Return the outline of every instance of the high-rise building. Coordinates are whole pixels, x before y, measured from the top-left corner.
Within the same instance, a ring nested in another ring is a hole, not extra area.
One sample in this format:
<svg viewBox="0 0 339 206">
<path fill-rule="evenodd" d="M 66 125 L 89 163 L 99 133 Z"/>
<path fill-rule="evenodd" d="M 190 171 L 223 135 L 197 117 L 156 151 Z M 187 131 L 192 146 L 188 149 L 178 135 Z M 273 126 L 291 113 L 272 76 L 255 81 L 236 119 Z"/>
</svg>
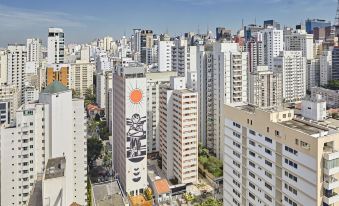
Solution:
<svg viewBox="0 0 339 206">
<path fill-rule="evenodd" d="M 305 21 L 306 31 L 309 34 L 313 34 L 313 32 L 314 28 L 323 28 L 330 27 L 331 25 L 331 23 L 326 21 L 327 20 L 317 19 L 308 19 Z"/>
<path fill-rule="evenodd" d="M 320 60 L 318 59 L 314 59 L 310 60 L 307 60 L 306 75 L 306 87 L 307 91 L 311 91 L 311 88 L 320 85 Z"/>
<path fill-rule="evenodd" d="M 256 71 L 250 73 L 249 76 L 249 96 L 248 94 L 249 102 L 252 104 L 262 108 L 276 108 L 282 105 L 282 75 L 280 72 L 269 70 L 267 66 L 258 66 Z"/>
<path fill-rule="evenodd" d="M 18 90 L 16 86 L 14 85 L 1 85 L 0 88 L 0 102 L 6 102 L 7 104 L 7 109 L 9 113 L 7 116 L 9 117 L 9 123 L 13 123 L 15 120 L 16 115 L 15 114 L 17 110 L 21 104 L 21 98 L 18 92 Z"/>
<path fill-rule="evenodd" d="M 159 109 L 160 87 L 165 84 L 169 84 L 171 76 L 177 76 L 176 72 L 172 71 L 167 72 L 158 72 L 146 73 L 147 85 L 147 91 L 146 95 L 148 99 L 147 104 L 147 145 L 148 153 L 157 152 L 159 151 L 159 129 L 160 131 L 159 120 L 160 113 Z"/>
<path fill-rule="evenodd" d="M 43 58 L 42 57 L 42 53 L 41 49 L 42 45 L 42 40 L 40 39 L 34 38 L 30 38 L 32 39 L 27 39 L 26 48 L 27 46 L 27 64 L 31 64 L 33 65 L 35 70 L 39 67 Z"/>
<path fill-rule="evenodd" d="M 198 85 L 197 90 L 199 97 L 199 140 L 205 147 L 210 148 L 214 148 L 214 117 L 213 119 L 214 113 L 214 97 L 213 93 L 214 93 L 213 56 L 213 47 L 210 45 L 206 45 L 204 46 L 197 46 L 197 69 L 198 73 L 197 84 Z"/>
<path fill-rule="evenodd" d="M 298 117 L 293 109 L 264 110 L 248 105 L 237 106 L 231 105 L 224 105 L 224 132 L 225 140 L 224 144 L 226 152 L 224 154 L 223 197 L 224 205 L 338 205 L 338 195 L 334 192 L 338 186 L 335 178 L 338 172 L 338 145 L 339 133 L 335 128 L 336 120 L 328 119 L 326 124 L 314 120 L 310 121 L 303 117 L 308 115 L 302 114 L 306 111 L 301 111 L 302 115 Z M 323 101 L 312 103 L 323 110 Z"/>
<path fill-rule="evenodd" d="M 191 90 L 187 90 L 185 86 L 185 79 L 182 77 L 171 77 L 170 84 L 161 86 L 159 105 L 160 103 L 160 121 L 159 125 L 160 145 L 160 154 L 162 158 L 162 169 L 165 173 L 167 179 L 176 179 L 179 184 L 194 183 L 198 183 L 198 97 L 197 93 Z"/>
<path fill-rule="evenodd" d="M 8 51 L 6 50 L 0 50 L 0 84 L 4 84 L 7 83 L 8 79 L 7 73 L 8 65 L 8 58 L 7 54 L 8 56 Z"/>
<path fill-rule="evenodd" d="M 64 48 L 65 48 L 64 41 L 64 34 L 63 29 L 59 28 L 49 28 L 48 33 L 48 40 L 47 44 L 48 48 L 48 64 L 60 64 L 64 63 L 64 57 L 65 53 Z"/>
<path fill-rule="evenodd" d="M 87 171 L 85 113 L 83 105 L 85 103 L 80 99 L 72 99 L 72 92 L 60 83 L 55 81 L 44 90 L 40 95 L 39 102 L 35 103 L 26 104 L 20 107 L 16 113 L 16 121 L 14 125 L 7 126 L 3 125 L 0 129 L 1 152 L 5 152 L 1 156 L 1 205 L 44 205 L 48 204 L 57 205 L 70 205 L 74 202 L 83 205 L 87 204 L 86 199 Z M 59 175 L 50 170 L 59 168 L 57 163 L 54 168 L 48 166 L 49 160 L 55 158 L 65 158 L 65 166 L 63 172 L 65 179 L 64 187 L 60 190 L 57 186 L 53 187 L 43 187 L 43 192 L 38 190 L 36 198 L 41 201 L 28 204 L 30 197 L 33 193 L 34 188 L 43 183 L 40 182 L 49 179 L 45 174 L 50 174 L 52 178 Z M 51 191 L 57 193 L 59 198 L 55 198 L 45 194 L 51 194 Z"/>
<path fill-rule="evenodd" d="M 141 47 L 140 55 L 141 59 L 140 59 L 142 63 L 146 63 L 148 58 L 147 54 L 149 54 L 149 50 L 153 48 L 153 43 L 154 45 L 153 38 L 153 31 L 151 30 L 142 30 L 140 36 L 140 49 Z"/>
<path fill-rule="evenodd" d="M 214 122 L 214 148 L 210 148 L 213 153 L 219 158 L 223 157 L 223 152 L 222 145 L 223 140 L 222 129 L 222 109 L 224 104 L 229 103 L 238 103 L 247 102 L 247 52 L 241 52 L 238 43 L 221 43 L 223 42 L 214 44 L 213 55 L 213 100 L 214 110 L 213 114 Z"/>
<path fill-rule="evenodd" d="M 279 56 L 280 52 L 283 51 L 283 30 L 278 30 L 274 28 L 268 28 L 260 31 L 261 36 L 262 34 L 262 39 L 264 51 L 264 64 L 269 66 L 270 69 L 273 69 L 273 59 L 278 56 Z"/>
<path fill-rule="evenodd" d="M 264 49 L 263 42 L 258 38 L 253 38 L 247 42 L 245 46 L 245 51 L 248 52 L 248 71 L 252 72 L 256 71 L 257 67 L 260 66 L 264 65 Z"/>
<path fill-rule="evenodd" d="M 324 51 L 320 57 L 320 86 L 326 86 L 331 78 L 332 64 L 332 51 Z"/>
<path fill-rule="evenodd" d="M 25 70 L 25 66 L 27 57 L 27 53 L 26 46 L 24 45 L 20 45 L 16 44 L 14 45 L 9 45 L 8 48 L 9 51 L 7 57 L 7 64 L 8 68 L 7 70 L 8 80 L 8 84 L 15 85 L 17 88 L 17 90 L 21 100 L 21 105 L 24 101 L 24 97 L 23 93 L 25 85 L 26 79 Z"/>
<path fill-rule="evenodd" d="M 46 70 L 46 85 L 48 85 L 54 82 L 55 80 L 60 82 L 65 86 L 69 87 L 71 86 L 70 81 L 70 66 L 67 64 L 52 64 L 48 66 Z"/>
<path fill-rule="evenodd" d="M 95 65 L 91 63 L 81 63 L 76 62 L 78 63 L 70 64 L 69 74 L 70 84 L 70 89 L 74 90 L 79 97 L 84 97 L 86 93 L 86 92 L 89 88 L 93 94 L 93 77 L 95 70 Z"/>
<path fill-rule="evenodd" d="M 279 27 L 281 27 L 279 22 L 278 22 L 274 20 L 265 20 L 264 23 L 264 28 L 272 27 L 278 29 L 278 30 L 282 29 Z"/>
<path fill-rule="evenodd" d="M 339 80 L 339 47 L 337 46 L 335 46 L 332 50 L 332 63 L 331 76 L 331 80 Z"/>
<path fill-rule="evenodd" d="M 188 40 L 182 37 L 178 37 L 180 38 L 174 40 L 174 45 L 172 48 L 172 70 L 177 72 L 178 76 L 185 77 L 186 85 L 187 88 L 190 88 L 196 91 L 197 74 L 196 61 L 196 55 L 197 50 L 196 46 L 192 46 L 188 45 Z"/>
<path fill-rule="evenodd" d="M 232 39 L 232 31 L 229 29 L 227 29 L 223 27 L 217 27 L 216 30 L 216 39 L 217 41 L 222 40 L 222 39 L 230 42 Z"/>
<path fill-rule="evenodd" d="M 147 99 L 146 95 L 147 84 L 145 76 L 145 69 L 144 65 L 134 62 L 116 68 L 116 73 L 113 74 L 113 92 L 112 117 L 113 155 L 114 171 L 119 179 L 124 191 L 131 196 L 142 194 L 147 186 L 147 159 L 146 155 L 147 151 Z"/>
<path fill-rule="evenodd" d="M 301 51 L 284 51 L 280 53 L 279 57 L 274 58 L 274 66 L 276 70 L 282 72 L 283 76 L 283 102 L 294 102 L 302 100 L 306 96 L 306 58 L 303 56 Z"/>
<path fill-rule="evenodd" d="M 158 71 L 162 72 L 165 71 L 172 71 L 172 46 L 174 46 L 173 40 L 172 42 L 167 34 L 165 34 L 161 36 L 159 41 L 158 42 Z"/>
<path fill-rule="evenodd" d="M 285 42 L 284 40 L 285 50 L 288 51 L 302 51 L 303 56 L 306 57 L 307 60 L 310 60 L 314 58 L 313 50 L 314 48 L 313 39 L 313 35 L 311 34 L 307 34 L 306 31 L 302 30 L 298 30 L 298 31 L 292 33 L 284 36 Z"/>
</svg>

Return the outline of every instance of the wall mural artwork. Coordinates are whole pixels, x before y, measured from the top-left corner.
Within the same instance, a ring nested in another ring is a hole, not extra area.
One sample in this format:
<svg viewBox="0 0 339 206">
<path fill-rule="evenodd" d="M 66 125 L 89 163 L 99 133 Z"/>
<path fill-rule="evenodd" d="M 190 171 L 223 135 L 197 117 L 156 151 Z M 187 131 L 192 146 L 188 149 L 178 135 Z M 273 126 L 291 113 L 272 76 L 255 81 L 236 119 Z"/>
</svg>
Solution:
<svg viewBox="0 0 339 206">
<path fill-rule="evenodd" d="M 127 124 L 129 127 L 129 129 L 127 133 L 127 158 L 132 162 L 139 162 L 144 159 L 144 158 L 146 154 L 146 132 L 144 128 L 144 125 L 146 121 L 146 116 L 142 117 L 141 118 L 139 114 L 133 114 L 131 118 L 127 118 Z"/>
</svg>

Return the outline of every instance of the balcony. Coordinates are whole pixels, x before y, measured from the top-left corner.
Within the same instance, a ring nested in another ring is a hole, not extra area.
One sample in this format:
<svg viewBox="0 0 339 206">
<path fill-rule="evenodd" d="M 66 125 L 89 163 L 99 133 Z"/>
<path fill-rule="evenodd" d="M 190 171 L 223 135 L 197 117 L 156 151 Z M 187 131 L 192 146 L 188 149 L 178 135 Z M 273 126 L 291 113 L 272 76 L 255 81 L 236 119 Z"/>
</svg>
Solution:
<svg viewBox="0 0 339 206">
<path fill-rule="evenodd" d="M 324 203 L 328 204 L 326 205 L 331 205 L 337 202 L 339 202 L 339 194 L 335 193 L 337 192 L 333 192 L 330 194 L 325 194 L 324 196 L 324 200 L 323 198 Z"/>
<path fill-rule="evenodd" d="M 328 190 L 331 190 L 339 187 L 339 180 L 331 176 L 330 176 L 326 178 L 325 177 L 324 184 L 324 188 Z"/>
<path fill-rule="evenodd" d="M 324 147 L 324 152 L 323 156 L 325 160 L 331 160 L 338 159 L 339 157 L 339 151 L 335 150 L 331 147 Z"/>
</svg>

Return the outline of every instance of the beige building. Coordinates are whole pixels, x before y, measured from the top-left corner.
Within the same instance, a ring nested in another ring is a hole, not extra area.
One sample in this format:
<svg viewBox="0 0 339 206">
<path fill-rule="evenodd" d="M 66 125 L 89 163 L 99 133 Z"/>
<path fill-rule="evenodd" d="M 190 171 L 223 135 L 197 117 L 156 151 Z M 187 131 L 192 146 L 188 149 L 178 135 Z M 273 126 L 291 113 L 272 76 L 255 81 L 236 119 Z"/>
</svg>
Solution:
<svg viewBox="0 0 339 206">
<path fill-rule="evenodd" d="M 225 149 L 224 156 L 224 192 L 224 205 L 250 205 L 254 206 L 265 205 L 303 205 L 307 206 L 330 205 L 339 205 L 338 187 L 339 159 L 339 121 L 330 119 L 320 122 L 312 121 L 297 115 L 293 109 L 264 110 L 248 105 L 236 106 L 224 105 L 224 145 Z"/>
<path fill-rule="evenodd" d="M 276 72 L 269 70 L 268 66 L 257 66 L 257 70 L 249 74 L 249 93 L 248 97 L 250 103 L 259 107 L 265 108 L 276 107 L 282 105 L 282 75 L 280 72 Z"/>
<path fill-rule="evenodd" d="M 14 122 L 15 118 L 16 111 L 19 107 L 21 103 L 21 99 L 19 95 L 17 87 L 14 85 L 0 85 L 0 102 L 8 102 L 9 104 L 9 122 Z"/>
<path fill-rule="evenodd" d="M 160 136 L 160 154 L 162 158 L 162 170 L 165 172 L 167 179 L 177 179 L 179 183 L 198 183 L 198 96 L 197 92 L 194 92 L 185 88 L 185 77 L 171 77 L 170 86 L 161 86 L 160 91 L 160 98 L 159 102 L 160 106 L 160 126 L 159 130 Z"/>
<path fill-rule="evenodd" d="M 70 74 L 70 89 L 74 90 L 80 97 L 84 97 L 87 89 L 91 89 L 93 93 L 93 76 L 95 69 L 95 65 L 91 63 L 81 63 L 76 62 L 78 63 L 72 64 L 70 66 L 71 68 L 69 72 Z"/>
</svg>

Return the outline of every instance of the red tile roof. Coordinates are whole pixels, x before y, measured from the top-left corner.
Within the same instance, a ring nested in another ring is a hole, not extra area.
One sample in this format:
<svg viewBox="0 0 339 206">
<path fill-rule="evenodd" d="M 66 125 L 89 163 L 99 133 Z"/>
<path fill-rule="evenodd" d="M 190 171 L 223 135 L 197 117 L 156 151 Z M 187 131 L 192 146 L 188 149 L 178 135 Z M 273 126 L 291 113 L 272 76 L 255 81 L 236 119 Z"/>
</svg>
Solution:
<svg viewBox="0 0 339 206">
<path fill-rule="evenodd" d="M 154 181 L 155 189 L 156 189 L 158 194 L 170 193 L 169 192 L 171 191 L 169 187 L 169 185 L 166 179 L 159 179 L 161 180 L 156 180 Z"/>
</svg>

